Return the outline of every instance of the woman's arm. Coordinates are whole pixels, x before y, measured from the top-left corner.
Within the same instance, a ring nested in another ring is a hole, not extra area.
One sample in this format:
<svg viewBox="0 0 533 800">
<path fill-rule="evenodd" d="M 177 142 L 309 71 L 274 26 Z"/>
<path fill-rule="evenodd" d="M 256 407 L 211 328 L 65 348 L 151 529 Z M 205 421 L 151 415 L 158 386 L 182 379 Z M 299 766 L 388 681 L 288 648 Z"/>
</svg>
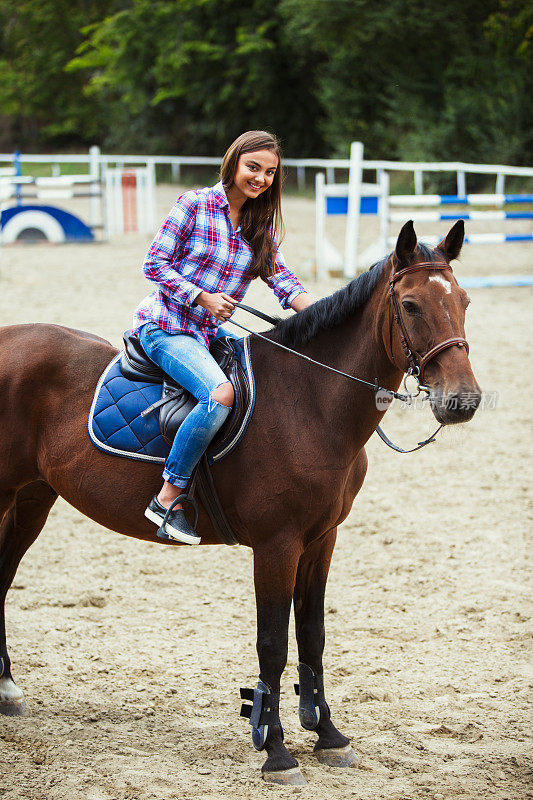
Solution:
<svg viewBox="0 0 533 800">
<path fill-rule="evenodd" d="M 290 304 L 293 310 L 297 312 L 301 311 L 311 305 L 312 305 L 314 301 L 308 292 L 304 291 L 296 296 Z"/>
<path fill-rule="evenodd" d="M 155 237 L 146 256 L 143 266 L 143 272 L 148 279 L 157 284 L 166 295 L 176 297 L 183 303 L 192 304 L 202 290 L 184 277 L 176 270 L 175 266 L 180 254 L 192 231 L 195 223 L 198 200 L 196 192 L 187 192 L 177 200 Z"/>
<path fill-rule="evenodd" d="M 299 311 L 312 304 L 312 300 L 302 285 L 294 274 L 289 270 L 279 249 L 276 254 L 275 263 L 276 270 L 273 276 L 267 279 L 267 283 L 274 292 L 282 307 L 286 309 L 290 308 Z"/>
</svg>

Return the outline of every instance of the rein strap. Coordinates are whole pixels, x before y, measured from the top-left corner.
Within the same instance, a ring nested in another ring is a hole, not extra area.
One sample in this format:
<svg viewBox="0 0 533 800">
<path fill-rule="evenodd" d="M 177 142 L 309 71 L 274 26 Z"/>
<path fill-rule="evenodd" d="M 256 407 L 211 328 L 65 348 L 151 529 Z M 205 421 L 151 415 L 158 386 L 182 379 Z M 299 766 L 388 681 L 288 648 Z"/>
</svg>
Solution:
<svg viewBox="0 0 533 800">
<path fill-rule="evenodd" d="M 423 269 L 433 269 L 438 270 L 451 269 L 450 264 L 444 262 L 423 262 L 406 267 L 394 273 L 389 281 L 390 289 L 389 293 L 390 311 L 399 328 L 401 344 L 410 366 L 410 373 L 417 376 L 422 383 L 424 369 L 428 362 L 439 353 L 453 346 L 465 347 L 468 355 L 469 349 L 468 341 L 461 337 L 453 337 L 442 342 L 433 347 L 423 356 L 419 356 L 419 365 L 415 361 L 414 351 L 404 324 L 398 299 L 393 286 L 403 275 Z M 251 334 L 268 342 L 309 362 L 337 374 L 373 388 L 375 392 L 381 391 L 396 399 L 408 402 L 411 395 L 406 395 L 387 389 L 377 384 L 356 377 L 313 359 L 248 328 L 241 324 L 229 319 L 232 324 Z M 416 447 L 406 450 L 394 444 L 378 425 L 376 432 L 387 446 L 399 453 L 409 453 L 414 452 L 435 441 L 436 436 L 442 428 L 442 423 L 428 439 L 418 443 Z M 234 302 L 235 306 L 252 314 L 273 325 L 277 325 L 278 319 L 270 316 L 254 308 L 238 302 Z M 391 358 L 392 356 L 392 321 L 391 319 L 390 334 Z"/>
<path fill-rule="evenodd" d="M 264 340 L 313 364 L 324 368 L 332 372 L 368 386 L 372 388 L 377 392 L 384 392 L 396 399 L 408 402 L 411 397 L 382 387 L 378 384 L 361 379 L 322 363 L 294 350 L 250 329 L 245 326 L 231 319 L 227 321 L 255 336 Z M 255 309 L 246 308 L 250 313 L 255 314 Z M 245 308 L 242 304 L 238 304 L 241 308 Z M 261 315 L 263 318 L 267 315 Z"/>
</svg>

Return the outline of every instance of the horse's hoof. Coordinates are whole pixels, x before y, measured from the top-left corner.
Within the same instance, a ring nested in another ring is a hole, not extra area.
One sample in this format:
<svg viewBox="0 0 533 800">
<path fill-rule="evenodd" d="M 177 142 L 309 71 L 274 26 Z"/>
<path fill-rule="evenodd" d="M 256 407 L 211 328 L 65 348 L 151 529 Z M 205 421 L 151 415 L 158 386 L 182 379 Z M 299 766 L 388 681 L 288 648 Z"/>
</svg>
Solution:
<svg viewBox="0 0 533 800">
<path fill-rule="evenodd" d="M 344 747 L 340 748 L 321 749 L 315 750 L 315 755 L 320 762 L 333 767 L 354 767 L 359 764 L 359 760 L 356 754 L 349 744 Z"/>
<path fill-rule="evenodd" d="M 8 716 L 28 716 L 30 712 L 23 693 L 10 678 L 0 678 L 0 714 Z"/>
<path fill-rule="evenodd" d="M 262 774 L 263 780 L 274 783 L 285 785 L 302 786 L 307 784 L 307 783 L 298 766 L 290 769 L 269 772 L 265 770 Z"/>
<path fill-rule="evenodd" d="M 27 703 L 24 698 L 21 701 L 15 702 L 0 701 L 0 714 L 7 716 L 21 716 L 23 717 L 30 716 L 30 711 Z"/>
</svg>

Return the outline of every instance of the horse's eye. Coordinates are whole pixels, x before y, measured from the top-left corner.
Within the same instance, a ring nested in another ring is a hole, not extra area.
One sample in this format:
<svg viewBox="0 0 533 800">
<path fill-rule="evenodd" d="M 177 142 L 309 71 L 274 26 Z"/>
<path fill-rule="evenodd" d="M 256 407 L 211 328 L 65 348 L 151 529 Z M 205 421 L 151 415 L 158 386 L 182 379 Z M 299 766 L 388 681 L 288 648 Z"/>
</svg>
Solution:
<svg viewBox="0 0 533 800">
<path fill-rule="evenodd" d="M 408 300 L 403 300 L 402 305 L 407 314 L 414 314 L 418 312 L 419 310 L 418 306 L 412 301 Z"/>
</svg>

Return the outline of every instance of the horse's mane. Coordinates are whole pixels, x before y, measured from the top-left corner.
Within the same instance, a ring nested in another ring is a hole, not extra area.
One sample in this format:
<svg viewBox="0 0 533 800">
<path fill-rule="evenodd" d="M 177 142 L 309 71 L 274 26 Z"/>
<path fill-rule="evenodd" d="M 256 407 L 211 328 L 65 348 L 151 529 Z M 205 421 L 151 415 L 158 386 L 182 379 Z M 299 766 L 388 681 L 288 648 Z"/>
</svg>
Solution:
<svg viewBox="0 0 533 800">
<path fill-rule="evenodd" d="M 345 286 L 333 293 L 319 300 L 312 305 L 296 314 L 278 321 L 275 327 L 270 330 L 275 341 L 290 347 L 306 344 L 322 331 L 329 330 L 343 323 L 366 304 L 383 274 L 385 267 L 390 261 L 391 254 L 389 254 Z M 429 247 L 422 243 L 418 243 L 418 249 L 422 257 L 427 261 L 438 260 L 439 256 Z"/>
</svg>

